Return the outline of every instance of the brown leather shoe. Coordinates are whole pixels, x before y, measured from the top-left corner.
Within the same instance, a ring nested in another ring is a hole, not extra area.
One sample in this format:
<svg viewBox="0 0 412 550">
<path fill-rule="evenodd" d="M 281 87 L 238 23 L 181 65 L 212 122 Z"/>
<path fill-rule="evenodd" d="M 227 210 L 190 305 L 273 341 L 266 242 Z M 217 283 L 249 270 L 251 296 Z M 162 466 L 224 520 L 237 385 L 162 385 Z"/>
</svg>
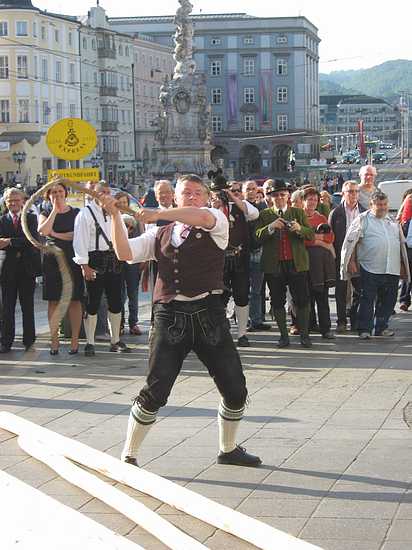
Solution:
<svg viewBox="0 0 412 550">
<path fill-rule="evenodd" d="M 133 335 L 141 336 L 143 334 L 141 330 L 137 324 L 130 328 L 130 334 Z"/>
</svg>

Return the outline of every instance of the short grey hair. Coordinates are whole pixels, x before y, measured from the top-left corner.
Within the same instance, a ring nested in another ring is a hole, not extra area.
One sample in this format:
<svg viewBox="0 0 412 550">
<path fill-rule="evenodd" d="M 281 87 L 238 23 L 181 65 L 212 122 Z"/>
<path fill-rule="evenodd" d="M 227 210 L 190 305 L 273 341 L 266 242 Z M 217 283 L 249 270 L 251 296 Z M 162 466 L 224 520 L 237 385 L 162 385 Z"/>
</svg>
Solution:
<svg viewBox="0 0 412 550">
<path fill-rule="evenodd" d="M 371 164 L 367 164 L 362 166 L 361 167 L 359 170 L 359 175 L 361 179 L 362 177 L 369 167 L 370 168 L 373 170 L 373 171 L 376 178 L 377 172 L 377 171 L 376 167 Z"/>
<path fill-rule="evenodd" d="M 26 194 L 20 189 L 16 187 L 7 187 L 3 194 L 4 201 L 8 201 L 6 200 L 12 195 L 19 195 L 24 199 L 26 198 Z"/>
<path fill-rule="evenodd" d="M 354 185 L 358 186 L 359 185 L 357 181 L 353 180 L 346 180 L 342 186 L 342 192 L 343 192 L 347 191 L 350 186 Z"/>
<path fill-rule="evenodd" d="M 195 174 L 186 174 L 178 178 L 176 185 L 176 189 L 182 185 L 187 182 L 193 182 L 198 184 L 202 186 L 203 190 L 209 195 L 210 193 L 210 189 L 208 185 L 202 180 L 202 178 Z"/>
<path fill-rule="evenodd" d="M 257 187 L 257 182 L 255 180 L 251 179 L 246 181 L 242 183 L 242 189 L 243 191 L 246 190 L 247 185 L 250 183 L 252 183 L 256 185 Z"/>
<path fill-rule="evenodd" d="M 294 202 L 299 199 L 303 200 L 304 196 L 304 191 L 300 189 L 296 190 L 291 194 L 291 202 Z"/>
<path fill-rule="evenodd" d="M 157 180 L 154 185 L 154 192 L 156 193 L 160 186 L 164 184 L 168 185 L 171 191 L 174 192 L 173 186 L 171 182 L 170 181 L 166 179 L 161 179 L 163 180 Z"/>
</svg>

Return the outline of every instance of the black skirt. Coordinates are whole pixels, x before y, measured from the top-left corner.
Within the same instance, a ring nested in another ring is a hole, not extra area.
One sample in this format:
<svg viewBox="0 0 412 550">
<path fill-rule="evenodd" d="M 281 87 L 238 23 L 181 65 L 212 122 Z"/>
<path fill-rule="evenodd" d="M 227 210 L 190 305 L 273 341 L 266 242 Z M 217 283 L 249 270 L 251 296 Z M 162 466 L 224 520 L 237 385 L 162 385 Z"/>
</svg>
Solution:
<svg viewBox="0 0 412 550">
<path fill-rule="evenodd" d="M 49 301 L 59 301 L 62 293 L 62 280 L 56 258 L 51 254 L 45 254 L 43 260 L 43 299 Z M 73 261 L 74 252 L 72 242 L 68 241 L 62 246 L 59 247 L 63 249 L 67 263 L 69 267 L 73 284 L 72 300 L 74 301 L 83 300 L 84 294 L 84 281 L 80 266 Z M 61 240 L 59 244 L 63 244 Z"/>
</svg>

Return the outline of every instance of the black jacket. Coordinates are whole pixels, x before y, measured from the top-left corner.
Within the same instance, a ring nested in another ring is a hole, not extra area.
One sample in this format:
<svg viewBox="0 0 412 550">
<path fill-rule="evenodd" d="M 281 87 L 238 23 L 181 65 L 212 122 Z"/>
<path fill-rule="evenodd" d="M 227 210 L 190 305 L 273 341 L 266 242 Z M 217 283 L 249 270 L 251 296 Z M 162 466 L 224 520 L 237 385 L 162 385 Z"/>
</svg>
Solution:
<svg viewBox="0 0 412 550">
<path fill-rule="evenodd" d="M 11 238 L 11 242 L 9 246 L 4 249 L 6 256 L 4 260 L 1 275 L 2 280 L 21 274 L 21 270 L 24 269 L 24 274 L 30 277 L 41 275 L 41 260 L 40 251 L 31 244 L 27 239 L 24 234 L 20 224 L 16 229 L 14 226 L 10 214 L 6 214 L 0 217 L 0 237 L 5 238 Z M 40 240 L 37 229 L 38 222 L 35 214 L 29 213 L 27 219 L 28 225 L 33 236 L 36 240 Z"/>
<path fill-rule="evenodd" d="M 329 223 L 335 236 L 334 245 L 336 256 L 336 264 L 340 266 L 341 251 L 347 230 L 346 224 L 346 213 L 345 208 L 343 203 L 342 203 L 334 209 L 333 209 L 329 216 Z M 365 212 L 365 210 L 360 203 L 358 203 L 359 213 Z"/>
</svg>

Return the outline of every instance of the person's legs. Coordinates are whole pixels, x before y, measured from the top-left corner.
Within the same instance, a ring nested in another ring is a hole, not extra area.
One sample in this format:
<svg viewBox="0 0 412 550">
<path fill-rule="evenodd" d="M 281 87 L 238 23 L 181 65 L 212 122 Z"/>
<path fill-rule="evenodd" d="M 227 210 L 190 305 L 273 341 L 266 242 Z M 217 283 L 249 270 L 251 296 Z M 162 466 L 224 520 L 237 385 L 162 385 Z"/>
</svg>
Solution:
<svg viewBox="0 0 412 550">
<path fill-rule="evenodd" d="M 375 316 L 375 335 L 381 334 L 384 330 L 388 328 L 388 323 L 394 309 L 397 299 L 399 283 L 399 277 L 394 275 L 382 275 L 379 291 L 380 299 L 376 305 Z"/>
<path fill-rule="evenodd" d="M 122 273 L 116 274 L 118 273 L 107 272 L 104 277 L 104 289 L 108 304 L 108 315 L 111 338 L 111 345 L 119 343 L 120 339 L 121 314 L 122 302 L 121 289 Z"/>
<path fill-rule="evenodd" d="M 101 301 L 104 289 L 104 275 L 100 274 L 96 274 L 96 280 L 86 282 L 87 291 L 86 304 L 86 311 L 87 315 L 84 321 L 85 330 L 87 342 L 88 345 L 94 346 L 95 342 L 95 334 L 97 322 L 97 314 Z"/>
<path fill-rule="evenodd" d="M 255 262 L 250 262 L 250 288 L 249 309 L 249 313 L 251 328 L 261 325 L 264 321 L 262 310 L 262 292 L 264 276 L 259 263 Z"/>
<path fill-rule="evenodd" d="M 133 405 L 129 417 L 127 435 L 121 457 L 123 461 L 128 457 L 135 458 L 139 448 L 155 419 L 159 408 L 166 404 L 171 390 L 180 371 L 184 360 L 191 348 L 192 332 L 192 327 L 189 316 L 176 312 L 173 306 L 169 304 L 154 304 L 153 309 L 153 322 L 149 339 L 149 371 L 144 388 L 140 392 Z"/>
<path fill-rule="evenodd" d="M 411 289 L 412 287 L 411 283 L 407 282 L 408 281 L 403 280 L 401 286 L 400 296 L 399 300 L 401 306 L 405 306 L 401 309 L 408 309 L 411 305 Z"/>
<path fill-rule="evenodd" d="M 318 314 L 320 334 L 324 335 L 330 332 L 331 326 L 330 312 L 329 303 L 328 292 L 328 288 L 324 288 L 318 291 L 312 291 L 316 303 Z"/>
<path fill-rule="evenodd" d="M 79 337 L 81 326 L 83 312 L 82 309 L 82 303 L 78 300 L 72 300 L 69 305 L 68 312 L 71 328 L 71 350 L 77 350 L 79 345 Z"/>
<path fill-rule="evenodd" d="M 351 279 L 352 293 L 352 301 L 349 313 L 351 329 L 353 331 L 358 331 L 358 317 L 360 298 L 362 287 L 361 277 L 354 277 Z"/>
<path fill-rule="evenodd" d="M 286 322 L 286 313 L 285 308 L 286 298 L 287 280 L 282 270 L 278 275 L 266 274 L 266 280 L 269 287 L 271 301 L 271 305 L 274 316 L 277 323 L 281 338 L 279 341 L 280 345 L 288 345 L 289 339 Z"/>
<path fill-rule="evenodd" d="M 246 334 L 249 311 L 249 274 L 248 263 L 246 266 L 246 259 L 242 259 L 244 265 L 240 266 L 234 271 L 232 279 L 232 291 L 235 304 L 235 308 L 238 326 L 238 339 L 242 338 Z"/>
<path fill-rule="evenodd" d="M 58 326 L 52 328 L 52 320 L 57 308 L 58 302 L 54 301 L 48 301 L 48 319 L 50 331 L 51 341 L 51 349 L 56 351 L 59 347 L 59 341 Z"/>
<path fill-rule="evenodd" d="M 129 313 L 128 320 L 129 328 L 132 329 L 138 322 L 138 292 L 139 288 L 140 272 L 138 264 L 131 265 L 127 265 L 125 268 L 125 273 L 126 289 L 128 300 L 128 307 Z"/>
<path fill-rule="evenodd" d="M 19 278 L 18 287 L 19 299 L 22 311 L 23 323 L 23 343 L 25 347 L 29 347 L 34 343 L 36 338 L 35 329 L 34 302 L 35 281 L 35 277 L 26 277 L 28 276 Z"/>
<path fill-rule="evenodd" d="M 358 317 L 358 328 L 359 334 L 366 333 L 371 334 L 373 325 L 375 300 L 376 300 L 379 284 L 379 276 L 368 272 L 361 267 L 361 273 L 360 280 L 361 288 Z"/>
<path fill-rule="evenodd" d="M 347 281 L 341 280 L 339 275 L 337 275 L 336 285 L 335 290 L 335 295 L 337 315 L 337 326 L 340 327 L 346 326 L 347 320 L 346 312 L 347 310 Z"/>
<path fill-rule="evenodd" d="M 296 316 L 302 345 L 309 347 L 310 343 L 309 334 L 310 300 L 308 272 L 296 272 L 294 267 L 289 264 L 288 281 L 288 285 L 292 296 L 293 302 L 296 307 Z"/>
<path fill-rule="evenodd" d="M 2 288 L 3 318 L 1 339 L 1 343 L 4 348 L 10 348 L 14 342 L 15 332 L 15 309 L 17 298 L 17 280 L 14 279 L 4 278 L 1 284 Z"/>
</svg>

